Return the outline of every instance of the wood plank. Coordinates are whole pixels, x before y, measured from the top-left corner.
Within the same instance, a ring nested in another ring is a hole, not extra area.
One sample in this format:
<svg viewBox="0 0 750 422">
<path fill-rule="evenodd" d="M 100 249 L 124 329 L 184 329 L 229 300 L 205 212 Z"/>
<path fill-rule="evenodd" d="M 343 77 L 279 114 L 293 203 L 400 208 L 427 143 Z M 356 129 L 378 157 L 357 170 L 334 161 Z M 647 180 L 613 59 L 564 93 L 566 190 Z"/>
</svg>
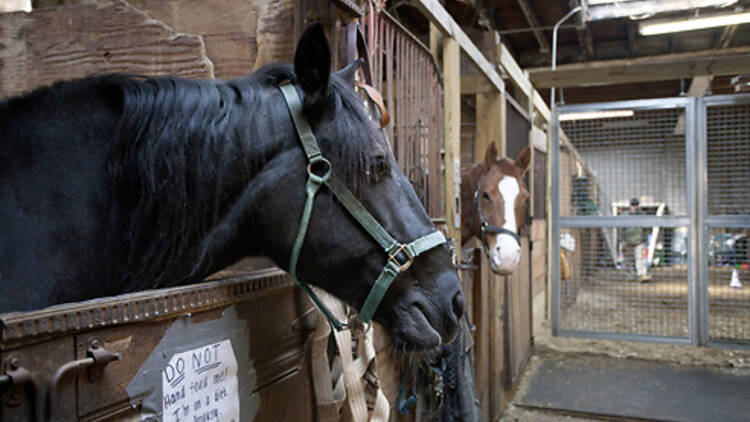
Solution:
<svg viewBox="0 0 750 422">
<path fill-rule="evenodd" d="M 540 29 L 541 26 L 539 18 L 534 8 L 530 3 L 529 0 L 517 0 L 517 2 L 522 11 L 525 16 L 530 28 L 531 28 L 536 39 L 539 44 L 541 52 L 549 52 L 549 44 L 544 31 Z"/>
<path fill-rule="evenodd" d="M 475 262 L 480 262 L 480 269 L 475 272 L 473 299 L 474 311 L 473 321 L 476 326 L 475 335 L 475 382 L 480 405 L 482 421 L 490 421 L 490 352 L 489 301 L 489 288 L 490 266 L 485 253 L 480 250 L 476 252 Z"/>
<path fill-rule="evenodd" d="M 437 0 L 417 0 L 412 3 L 423 12 L 423 14 L 443 32 L 454 39 L 466 54 L 470 60 L 498 91 L 504 91 L 504 83 L 492 64 L 488 61 L 467 35 Z M 443 66 L 447 66 L 444 60 Z"/>
<path fill-rule="evenodd" d="M 210 78 L 214 76 L 213 65 L 206 55 L 204 43 L 200 36 L 179 34 L 163 23 L 156 20 L 125 2 L 116 2 L 104 5 L 83 5 L 42 9 L 27 13 L 23 12 L 0 14 L 0 54 L 4 58 L 0 63 L 0 95 L 6 96 L 19 93 L 63 79 L 71 79 L 94 73 L 117 72 L 127 72 L 146 75 L 174 75 L 196 78 Z"/>
<path fill-rule="evenodd" d="M 483 75 L 475 74 L 466 74 L 461 76 L 461 95 L 468 95 L 489 93 L 498 92 L 487 80 Z"/>
<path fill-rule="evenodd" d="M 484 160 L 486 151 L 491 142 L 495 142 L 502 156 L 505 143 L 504 106 L 504 94 L 500 93 L 476 94 L 476 134 L 474 150 L 474 156 L 477 162 L 481 162 Z"/>
<path fill-rule="evenodd" d="M 504 343 L 507 341 L 504 334 L 504 327 L 505 323 L 503 315 L 505 306 L 505 284 L 503 278 L 489 271 L 488 287 L 489 305 L 487 309 L 489 328 L 489 347 L 490 351 L 489 362 L 489 369 L 490 379 L 489 383 L 490 393 L 490 420 L 494 421 L 499 419 L 503 412 L 504 406 L 503 400 L 504 396 L 504 388 L 503 375 L 506 370 L 505 365 Z"/>
<path fill-rule="evenodd" d="M 455 37 L 471 60 L 488 80 L 491 85 L 499 91 L 505 91 L 504 83 L 497 72 L 443 7 L 435 0 L 420 0 L 413 2 L 437 28 L 450 36 Z M 541 96 L 535 91 L 527 73 L 522 70 L 508 50 L 503 44 L 499 43 L 498 47 L 500 50 L 498 54 L 500 60 L 499 64 L 503 70 L 533 103 L 539 114 L 545 121 L 549 121 L 550 115 L 549 107 L 545 104 Z"/>
<path fill-rule="evenodd" d="M 512 389 L 526 365 L 531 353 L 531 307 L 529 277 L 530 266 L 529 253 L 529 237 L 522 237 L 522 256 L 516 271 L 506 278 L 506 323 L 505 327 L 506 341 L 506 360 L 505 385 L 506 389 Z"/>
<path fill-rule="evenodd" d="M 233 0 L 198 2 L 189 0 L 134 0 L 131 2 L 153 17 L 162 21 L 179 32 L 203 36 L 206 44 L 206 53 L 215 64 L 215 77 L 223 79 L 229 79 L 244 76 L 265 64 L 278 61 L 287 62 L 292 61 L 295 45 L 294 20 L 288 16 L 294 16 L 295 4 L 294 0 L 281 0 L 273 2 L 273 7 L 269 7 L 270 2 L 259 0 Z"/>
<path fill-rule="evenodd" d="M 498 47 L 500 51 L 499 50 L 500 63 L 499 63 L 508 75 L 527 97 L 532 93 L 533 87 L 529 79 L 517 63 L 510 52 L 505 45 L 501 43 Z"/>
<path fill-rule="evenodd" d="M 549 67 L 529 69 L 529 73 L 532 81 L 536 87 L 561 87 L 615 84 L 688 78 L 707 75 L 720 76 L 747 72 L 750 67 L 750 46 L 719 50 L 707 50 L 695 52 L 653 56 L 634 59 L 620 59 L 558 66 L 554 73 Z"/>
<path fill-rule="evenodd" d="M 445 192 L 446 204 L 445 214 L 447 225 L 448 237 L 455 239 L 456 245 L 461 245 L 460 202 L 460 140 L 461 118 L 460 89 L 460 62 L 459 57 L 460 51 L 458 42 L 452 38 L 446 37 L 443 41 L 444 102 L 445 158 Z M 460 247 L 456 247 L 457 254 L 460 254 Z"/>
<path fill-rule="evenodd" d="M 547 122 L 550 120 L 550 109 L 536 90 L 530 81 L 528 72 L 522 70 L 506 47 L 502 44 L 498 47 L 500 50 L 499 54 L 500 60 L 500 65 L 514 82 L 529 99 L 541 117 Z"/>
</svg>

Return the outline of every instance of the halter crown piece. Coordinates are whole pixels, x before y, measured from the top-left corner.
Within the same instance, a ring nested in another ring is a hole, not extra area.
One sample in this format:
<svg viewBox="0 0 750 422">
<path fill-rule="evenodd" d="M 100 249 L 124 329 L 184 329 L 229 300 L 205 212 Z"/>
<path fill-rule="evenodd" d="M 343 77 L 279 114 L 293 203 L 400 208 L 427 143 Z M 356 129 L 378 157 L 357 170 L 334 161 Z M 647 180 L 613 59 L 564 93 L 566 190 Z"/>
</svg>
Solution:
<svg viewBox="0 0 750 422">
<path fill-rule="evenodd" d="M 306 292 L 332 325 L 339 331 L 348 328 L 348 324 L 338 321 L 307 284 L 298 280 L 296 270 L 299 256 L 309 224 L 315 196 L 322 185 L 326 185 L 330 191 L 348 211 L 383 249 L 389 257 L 380 275 L 374 283 L 357 317 L 363 322 L 369 322 L 379 305 L 392 282 L 398 274 L 407 270 L 417 256 L 447 241 L 441 232 L 435 231 L 408 243 L 398 243 L 366 209 L 339 179 L 332 176 L 330 162 L 323 157 L 314 134 L 303 113 L 301 101 L 293 84 L 285 83 L 279 87 L 286 101 L 297 132 L 308 161 L 308 179 L 306 187 L 306 200 L 297 235 L 290 258 L 290 273 L 298 286 Z"/>
</svg>

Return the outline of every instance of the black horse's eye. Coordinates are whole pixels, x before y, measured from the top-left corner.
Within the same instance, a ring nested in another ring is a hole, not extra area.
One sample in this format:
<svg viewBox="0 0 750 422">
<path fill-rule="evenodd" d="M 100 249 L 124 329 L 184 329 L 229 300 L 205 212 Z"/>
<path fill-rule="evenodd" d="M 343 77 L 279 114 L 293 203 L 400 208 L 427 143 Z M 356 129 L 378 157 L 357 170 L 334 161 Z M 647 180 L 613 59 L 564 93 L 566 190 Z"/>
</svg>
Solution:
<svg viewBox="0 0 750 422">
<path fill-rule="evenodd" d="M 373 159 L 372 163 L 368 172 L 369 178 L 374 182 L 378 182 L 382 180 L 386 175 L 389 169 L 388 161 L 385 156 L 378 156 Z"/>
<path fill-rule="evenodd" d="M 486 200 L 491 202 L 491 199 L 488 193 L 484 191 L 482 193 L 482 199 Z"/>
</svg>

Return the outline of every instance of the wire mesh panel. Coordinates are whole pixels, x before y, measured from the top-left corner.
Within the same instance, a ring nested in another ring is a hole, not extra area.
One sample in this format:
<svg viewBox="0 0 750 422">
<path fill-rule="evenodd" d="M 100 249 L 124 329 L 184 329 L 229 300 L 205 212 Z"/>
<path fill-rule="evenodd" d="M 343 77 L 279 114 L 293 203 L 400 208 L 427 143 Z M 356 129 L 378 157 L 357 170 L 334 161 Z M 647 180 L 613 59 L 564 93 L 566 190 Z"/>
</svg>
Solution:
<svg viewBox="0 0 750 422">
<path fill-rule="evenodd" d="M 750 263 L 750 255 L 748 255 L 748 238 L 750 238 L 750 228 L 737 228 L 713 227 L 709 229 L 708 268 L 709 330 L 709 336 L 712 341 L 750 341 L 750 271 L 748 267 Z"/>
<path fill-rule="evenodd" d="M 653 265 L 647 265 L 648 251 L 644 245 L 631 245 L 623 242 L 615 253 L 614 261 L 606 239 L 616 236 L 616 232 L 646 232 L 654 228 L 632 227 L 614 228 L 562 228 L 561 241 L 560 330 L 591 331 L 620 334 L 674 337 L 687 337 L 689 333 L 687 292 L 689 287 L 684 253 L 677 244 L 672 244 L 678 233 L 687 233 L 687 228 L 656 227 L 665 246 L 653 259 Z M 640 280 L 639 267 L 645 268 L 648 280 Z"/>
<path fill-rule="evenodd" d="M 595 333 L 597 337 L 628 338 L 660 338 L 684 341 L 691 336 L 690 289 L 688 182 L 687 164 L 689 151 L 688 135 L 693 133 L 686 121 L 689 103 L 688 99 L 669 99 L 664 101 L 646 101 L 568 106 L 560 108 L 560 126 L 564 134 L 560 145 L 558 166 L 559 234 L 560 266 L 557 330 L 569 333 Z"/>
<path fill-rule="evenodd" d="M 717 105 L 708 107 L 706 120 L 708 180 L 708 213 L 714 215 L 750 215 L 750 104 Z"/>
<path fill-rule="evenodd" d="M 706 98 L 705 117 L 705 145 L 707 176 L 706 196 L 705 200 L 707 235 L 704 261 L 707 265 L 708 331 L 709 341 L 750 343 L 750 256 L 748 252 L 748 239 L 750 235 L 750 97 L 738 95 L 710 97 Z"/>
<path fill-rule="evenodd" d="M 563 120 L 560 125 L 573 147 L 566 146 L 561 154 L 560 190 L 561 216 L 581 215 L 583 204 L 585 212 L 591 212 L 592 205 L 598 215 L 617 215 L 627 208 L 631 199 L 635 198 L 653 208 L 663 204 L 662 215 L 686 215 L 686 156 L 685 121 L 683 108 L 633 110 L 633 116 L 578 120 Z"/>
</svg>

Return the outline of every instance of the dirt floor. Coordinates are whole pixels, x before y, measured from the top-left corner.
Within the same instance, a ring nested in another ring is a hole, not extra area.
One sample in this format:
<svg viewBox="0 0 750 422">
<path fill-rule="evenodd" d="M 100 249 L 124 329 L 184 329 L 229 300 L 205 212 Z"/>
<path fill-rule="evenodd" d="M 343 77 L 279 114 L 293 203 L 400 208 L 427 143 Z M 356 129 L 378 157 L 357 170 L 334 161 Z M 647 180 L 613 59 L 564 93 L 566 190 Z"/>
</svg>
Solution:
<svg viewBox="0 0 750 422">
<path fill-rule="evenodd" d="M 623 334 L 639 334 L 688 338 L 688 294 L 687 269 L 684 265 L 652 268 L 649 272 L 650 282 L 638 283 L 633 272 L 603 267 L 599 267 L 589 273 L 564 281 L 561 287 L 561 329 L 613 332 Z M 712 340 L 728 341 L 750 338 L 750 270 L 737 271 L 730 267 L 711 267 L 709 273 L 709 335 Z M 744 288 L 730 288 L 733 269 Z"/>
<path fill-rule="evenodd" d="M 607 360 L 612 358 L 656 361 L 687 368 L 698 367 L 740 375 L 750 375 L 750 350 L 724 349 L 670 345 L 653 343 L 595 340 L 564 337 L 551 337 L 549 320 L 544 319 L 544 295 L 540 294 L 534 300 L 534 353 L 526 370 L 509 404 L 501 421 L 537 421 L 541 422 L 554 421 L 579 421 L 612 420 L 625 421 L 629 419 L 598 418 L 592 415 L 566 415 L 554 412 L 546 412 L 526 409 L 516 405 L 528 386 L 529 377 L 544 358 L 563 355 L 585 355 L 589 358 Z"/>
</svg>

